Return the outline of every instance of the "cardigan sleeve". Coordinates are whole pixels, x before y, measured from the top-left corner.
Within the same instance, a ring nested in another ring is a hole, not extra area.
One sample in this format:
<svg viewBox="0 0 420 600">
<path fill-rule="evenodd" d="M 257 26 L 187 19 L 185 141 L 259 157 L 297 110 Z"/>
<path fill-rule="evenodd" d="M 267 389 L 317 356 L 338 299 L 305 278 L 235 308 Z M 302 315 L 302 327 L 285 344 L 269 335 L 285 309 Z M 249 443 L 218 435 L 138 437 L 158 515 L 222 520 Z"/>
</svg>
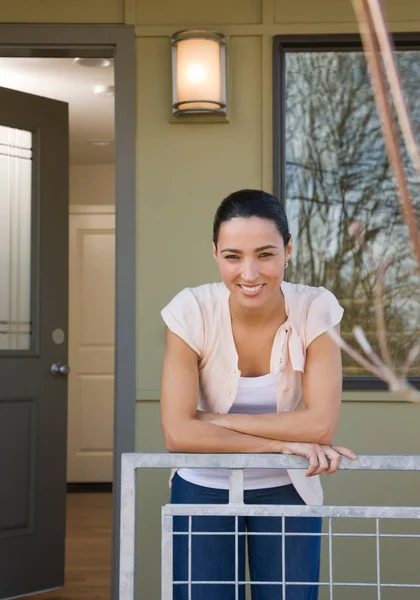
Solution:
<svg viewBox="0 0 420 600">
<path fill-rule="evenodd" d="M 204 327 L 203 318 L 199 303 L 190 288 L 185 288 L 173 298 L 167 306 L 161 311 L 161 315 L 166 325 L 170 330 L 184 341 L 201 357 L 204 345 Z"/>
<path fill-rule="evenodd" d="M 306 348 L 318 337 L 325 332 L 337 325 L 341 321 L 344 311 L 338 302 L 334 294 L 325 288 L 321 288 L 322 291 L 312 300 L 309 306 L 306 321 L 305 336 Z"/>
</svg>

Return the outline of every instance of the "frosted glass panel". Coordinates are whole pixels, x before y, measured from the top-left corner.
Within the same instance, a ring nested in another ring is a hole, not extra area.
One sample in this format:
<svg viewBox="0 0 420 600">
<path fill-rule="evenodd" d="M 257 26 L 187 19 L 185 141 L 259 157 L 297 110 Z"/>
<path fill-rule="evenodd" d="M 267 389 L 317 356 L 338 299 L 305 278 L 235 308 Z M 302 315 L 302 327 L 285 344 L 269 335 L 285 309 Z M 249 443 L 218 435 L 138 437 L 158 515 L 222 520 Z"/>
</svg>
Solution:
<svg viewBox="0 0 420 600">
<path fill-rule="evenodd" d="M 31 215 L 32 193 L 32 132 L 0 126 L 0 350 L 26 350 L 31 348 Z"/>
</svg>

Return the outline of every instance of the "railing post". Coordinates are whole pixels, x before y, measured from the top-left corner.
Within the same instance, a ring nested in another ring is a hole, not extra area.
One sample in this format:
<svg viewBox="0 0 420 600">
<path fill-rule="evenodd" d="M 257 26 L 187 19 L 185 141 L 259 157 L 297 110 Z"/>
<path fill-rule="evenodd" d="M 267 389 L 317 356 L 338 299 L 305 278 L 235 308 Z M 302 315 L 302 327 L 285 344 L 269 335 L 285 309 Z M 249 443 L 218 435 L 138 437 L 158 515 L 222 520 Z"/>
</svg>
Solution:
<svg viewBox="0 0 420 600">
<path fill-rule="evenodd" d="M 162 515 L 161 564 L 161 600 L 172 600 L 173 596 L 173 517 L 169 515 L 165 515 L 165 506 L 162 509 Z"/>
<path fill-rule="evenodd" d="M 120 565 L 119 588 L 119 600 L 134 600 L 135 549 L 135 467 L 130 459 L 130 455 L 122 454 L 121 461 L 121 490 L 120 533 Z"/>
<path fill-rule="evenodd" d="M 243 469 L 229 469 L 229 504 L 244 504 L 244 473 Z"/>
</svg>

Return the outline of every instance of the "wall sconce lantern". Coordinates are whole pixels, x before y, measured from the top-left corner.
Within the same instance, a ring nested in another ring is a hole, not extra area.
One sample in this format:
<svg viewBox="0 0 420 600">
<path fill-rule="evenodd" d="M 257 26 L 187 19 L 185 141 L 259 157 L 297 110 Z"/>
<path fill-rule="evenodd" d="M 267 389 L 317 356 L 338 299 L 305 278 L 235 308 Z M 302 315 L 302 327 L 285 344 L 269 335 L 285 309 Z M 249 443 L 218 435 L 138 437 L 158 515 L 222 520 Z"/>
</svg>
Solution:
<svg viewBox="0 0 420 600">
<path fill-rule="evenodd" d="M 195 29 L 179 31 L 172 36 L 172 75 L 173 99 L 172 106 L 174 115 L 178 115 L 190 113 L 212 113 L 226 115 L 226 38 L 219 32 L 211 30 Z"/>
</svg>

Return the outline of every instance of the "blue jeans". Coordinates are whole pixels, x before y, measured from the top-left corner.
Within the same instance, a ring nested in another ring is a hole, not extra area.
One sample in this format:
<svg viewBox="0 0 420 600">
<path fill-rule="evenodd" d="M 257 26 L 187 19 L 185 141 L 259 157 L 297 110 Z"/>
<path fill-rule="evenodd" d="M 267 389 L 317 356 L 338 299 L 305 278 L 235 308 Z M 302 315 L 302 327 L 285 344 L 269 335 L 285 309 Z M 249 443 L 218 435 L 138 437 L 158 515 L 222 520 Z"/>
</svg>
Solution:
<svg viewBox="0 0 420 600">
<path fill-rule="evenodd" d="M 192 535 L 191 570 L 192 581 L 235 581 L 235 535 Z M 282 581 L 282 535 L 240 535 L 238 547 L 238 581 L 245 581 L 245 537 L 247 537 L 250 578 L 252 582 Z M 291 582 L 319 582 L 320 535 L 308 536 L 285 536 L 285 580 Z M 175 475 L 172 485 L 171 502 L 175 504 L 228 504 L 228 491 L 195 485 Z M 273 488 L 250 490 L 245 491 L 244 500 L 246 504 L 286 505 L 304 505 L 303 501 L 292 484 Z M 191 584 L 191 600 L 235 600 L 235 584 Z M 238 517 L 238 528 L 240 532 L 257 533 L 272 532 L 282 534 L 282 519 L 278 517 Z M 188 581 L 188 535 L 174 535 L 173 564 L 174 581 Z M 192 532 L 235 532 L 235 517 L 192 517 Z M 285 519 L 286 532 L 321 533 L 322 518 L 305 517 L 289 517 Z M 286 600 L 318 600 L 318 585 L 286 585 Z M 255 585 L 251 584 L 252 600 L 282 600 L 282 585 Z M 188 584 L 174 584 L 174 600 L 188 600 Z M 188 517 L 174 517 L 174 531 L 188 531 Z M 239 585 L 239 600 L 245 600 L 245 585 Z"/>
</svg>

